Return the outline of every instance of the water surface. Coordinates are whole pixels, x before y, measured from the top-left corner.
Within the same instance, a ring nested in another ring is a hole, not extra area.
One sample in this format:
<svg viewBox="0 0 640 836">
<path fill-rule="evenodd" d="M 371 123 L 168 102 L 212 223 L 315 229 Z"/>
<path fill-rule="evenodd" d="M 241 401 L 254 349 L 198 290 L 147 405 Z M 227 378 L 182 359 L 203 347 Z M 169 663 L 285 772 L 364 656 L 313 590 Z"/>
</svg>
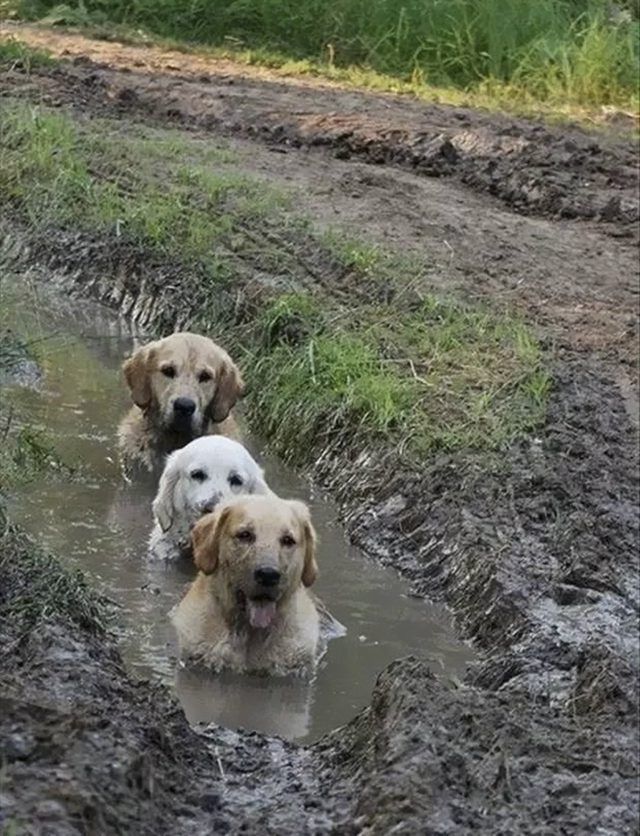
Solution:
<svg viewBox="0 0 640 836">
<path fill-rule="evenodd" d="M 12 329 L 34 343 L 44 374 L 38 391 L 14 387 L 9 394 L 19 417 L 45 427 L 63 461 L 81 469 L 80 479 L 35 479 L 13 498 L 13 516 L 69 566 L 85 569 L 95 584 L 121 606 L 123 657 L 132 671 L 143 677 L 159 677 L 174 690 L 192 724 L 213 722 L 308 741 L 349 721 L 368 701 L 377 675 L 391 660 L 411 653 L 423 658 L 444 676 L 459 677 L 472 652 L 455 638 L 446 609 L 409 596 L 407 584 L 391 570 L 382 568 L 349 546 L 336 520 L 336 507 L 311 491 L 309 485 L 274 457 L 263 455 L 260 440 L 248 437 L 247 444 L 265 468 L 268 483 L 280 496 L 308 501 L 320 541 L 318 559 L 321 575 L 314 589 L 348 630 L 346 636 L 332 640 L 313 683 L 243 676 L 214 676 L 182 669 L 176 661 L 176 642 L 167 614 L 194 574 L 186 564 L 165 565 L 145 560 L 146 543 L 152 523 L 150 504 L 155 490 L 152 481 L 128 485 L 121 480 L 115 456 L 115 430 L 120 417 L 130 404 L 118 368 L 137 343 L 125 321 L 96 303 L 69 299 L 17 275 L 3 287 L 4 321 L 9 313 Z"/>
</svg>

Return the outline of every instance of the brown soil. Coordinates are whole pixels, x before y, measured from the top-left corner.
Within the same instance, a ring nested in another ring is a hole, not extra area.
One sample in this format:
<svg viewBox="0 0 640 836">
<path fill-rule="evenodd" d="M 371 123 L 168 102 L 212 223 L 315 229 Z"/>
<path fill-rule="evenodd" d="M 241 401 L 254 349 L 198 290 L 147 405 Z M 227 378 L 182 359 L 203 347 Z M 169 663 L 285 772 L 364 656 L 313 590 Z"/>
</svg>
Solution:
<svg viewBox="0 0 640 836">
<path fill-rule="evenodd" d="M 551 335 L 576 347 L 616 353 L 618 359 L 636 363 L 639 291 L 637 247 L 638 189 L 636 143 L 546 125 L 507 116 L 419 103 L 411 98 L 346 91 L 310 80 L 283 80 L 267 71 L 152 48 L 97 41 L 76 34 L 3 25 L 0 35 L 12 34 L 31 45 L 72 60 L 58 68 L 27 77 L 17 68 L 3 79 L 0 94 L 27 96 L 55 105 L 70 104 L 81 110 L 212 132 L 230 138 L 244 168 L 296 188 L 296 205 L 322 224 L 338 226 L 400 251 L 419 251 L 434 264 L 427 281 L 448 290 L 489 297 L 522 310 L 542 325 L 551 325 Z"/>
<path fill-rule="evenodd" d="M 296 187 L 296 201 L 320 223 L 366 234 L 375 242 L 428 255 L 434 267 L 424 281 L 443 290 L 497 300 L 519 309 L 555 343 L 555 386 L 545 428 L 491 460 L 470 454 L 437 457 L 422 469 L 399 464 L 396 450 L 329 451 L 313 466 L 313 474 L 341 503 L 348 532 L 366 551 L 412 578 L 416 594 L 442 597 L 451 606 L 461 630 L 475 640 L 480 656 L 463 687 L 451 692 L 415 659 L 398 662 L 382 673 L 369 708 L 349 725 L 306 750 L 261 737 L 218 730 L 197 738 L 164 696 L 129 681 L 108 641 L 75 629 L 72 648 L 67 627 L 56 622 L 28 640 L 26 651 L 6 667 L 11 685 L 3 733 L 44 742 L 43 747 L 17 744 L 6 755 L 12 808 L 38 831 L 40 798 L 55 798 L 55 814 L 81 832 L 115 832 L 416 833 L 539 833 L 630 832 L 637 826 L 638 584 L 637 378 L 638 310 L 636 151 L 632 143 L 497 115 L 351 91 L 161 50 L 92 41 L 77 35 L 21 27 L 19 38 L 75 60 L 26 76 L 17 67 L 0 81 L 0 92 L 89 111 L 225 135 L 239 154 L 242 168 Z M 16 261 L 40 262 L 63 272 L 65 286 L 90 294 L 157 329 L 188 324 L 195 312 L 181 267 L 159 262 L 126 243 L 61 232 L 14 249 Z M 80 676 L 89 683 L 81 696 L 75 686 Z M 83 813 L 79 801 L 89 795 L 92 805 Z"/>
</svg>

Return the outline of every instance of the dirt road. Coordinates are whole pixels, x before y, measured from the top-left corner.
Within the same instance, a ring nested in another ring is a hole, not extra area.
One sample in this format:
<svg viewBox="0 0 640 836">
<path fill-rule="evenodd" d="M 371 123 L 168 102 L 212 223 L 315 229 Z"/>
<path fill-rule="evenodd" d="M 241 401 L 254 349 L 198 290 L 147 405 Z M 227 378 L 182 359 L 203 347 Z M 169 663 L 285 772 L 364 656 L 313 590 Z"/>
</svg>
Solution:
<svg viewBox="0 0 640 836">
<path fill-rule="evenodd" d="M 505 300 L 505 304 L 518 306 L 572 345 L 613 352 L 630 361 L 634 358 L 638 307 L 637 238 L 639 201 L 635 142 L 466 109 L 421 104 L 409 98 L 342 90 L 313 80 L 286 79 L 264 70 L 157 49 L 90 40 L 78 34 L 3 26 L 0 35 L 11 35 L 71 62 L 30 80 L 13 73 L 3 80 L 3 93 L 30 94 L 47 103 L 72 104 L 77 108 L 230 136 L 244 153 L 246 168 L 297 186 L 306 212 L 320 221 L 356 231 L 397 250 L 417 249 L 433 258 L 432 282 L 451 290 Z"/>
<path fill-rule="evenodd" d="M 44 773 L 42 749 L 7 756 L 14 766 L 8 790 L 20 815 L 88 832 L 205 832 L 213 819 L 220 832 L 337 833 L 627 833 L 636 825 L 637 618 L 637 511 L 638 193 L 636 145 L 633 141 L 505 116 L 350 90 L 175 52 L 94 40 L 66 32 L 4 25 L 0 30 L 66 60 L 27 74 L 17 65 L 0 80 L 0 94 L 95 114 L 226 137 L 247 171 L 294 188 L 298 207 L 324 227 L 336 226 L 393 249 L 427 256 L 430 266 L 424 283 L 446 294 L 482 299 L 517 310 L 542 333 L 553 352 L 555 384 L 546 425 L 537 436 L 514 444 L 491 466 L 472 453 L 438 456 L 424 468 L 394 471 L 395 459 L 365 452 L 349 461 L 327 456 L 309 468 L 341 503 L 349 534 L 363 549 L 412 578 L 416 594 L 438 596 L 450 604 L 461 630 L 477 644 L 480 659 L 458 691 L 447 690 L 416 659 L 398 662 L 382 673 L 370 707 L 347 727 L 306 750 L 261 737 L 214 730 L 206 742 L 196 737 L 166 706 L 145 692 L 123 726 L 136 689 L 119 668 L 107 687 L 95 637 L 81 634 L 71 655 L 77 675 L 101 678 L 93 703 L 65 690 L 60 696 L 92 720 L 74 732 L 76 743 L 60 742 L 54 759 L 69 775 L 66 802 L 52 778 L 45 786 L 60 807 L 40 812 L 32 788 Z M 141 254 L 70 231 L 54 240 L 14 245 L 13 257 L 66 271 L 68 284 L 118 306 L 113 277 L 124 264 L 132 280 L 153 293 L 155 265 Z M 59 716 L 49 723 L 35 706 L 52 645 L 68 642 L 68 626 L 56 626 L 46 647 L 33 641 L 12 680 L 11 733 L 61 737 Z M 95 728 L 103 728 L 104 758 L 121 757 L 127 768 L 109 775 L 102 798 L 89 770 Z M 147 746 L 157 757 L 135 762 L 137 746 Z M 44 684 L 53 691 L 61 672 L 53 665 Z M 16 694 L 19 682 L 26 682 L 27 705 Z M 93 804 L 82 812 L 83 792 Z M 189 790 L 188 771 L 199 778 Z"/>
</svg>

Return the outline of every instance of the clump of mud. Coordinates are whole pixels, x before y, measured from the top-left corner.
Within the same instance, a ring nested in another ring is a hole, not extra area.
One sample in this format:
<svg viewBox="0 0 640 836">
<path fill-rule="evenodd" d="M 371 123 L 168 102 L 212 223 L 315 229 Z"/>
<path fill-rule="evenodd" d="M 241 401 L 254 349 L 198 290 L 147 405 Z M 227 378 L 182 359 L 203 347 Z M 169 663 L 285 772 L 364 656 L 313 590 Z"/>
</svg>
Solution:
<svg viewBox="0 0 640 836">
<path fill-rule="evenodd" d="M 607 826 L 613 832 L 625 832 L 634 825 L 637 788 L 633 746 L 626 744 L 614 727 L 590 729 L 549 706 L 534 705 L 523 695 L 482 693 L 471 687 L 445 691 L 426 666 L 414 658 L 395 662 L 380 676 L 369 707 L 346 728 L 321 741 L 314 750 L 328 761 L 322 766 L 323 788 L 335 800 L 357 799 L 351 813 L 352 829 L 338 832 L 371 833 L 582 833 L 589 831 L 599 816 L 595 809 L 607 805 Z M 339 785 L 330 780 L 336 769 L 344 774 Z"/>
</svg>

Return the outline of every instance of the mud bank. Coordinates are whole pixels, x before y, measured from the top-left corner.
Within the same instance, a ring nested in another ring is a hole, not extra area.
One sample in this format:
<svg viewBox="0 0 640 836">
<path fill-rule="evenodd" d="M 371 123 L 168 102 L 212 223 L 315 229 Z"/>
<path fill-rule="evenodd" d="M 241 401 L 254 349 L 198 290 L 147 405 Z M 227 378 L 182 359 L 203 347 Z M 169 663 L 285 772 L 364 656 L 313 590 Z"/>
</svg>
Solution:
<svg viewBox="0 0 640 836">
<path fill-rule="evenodd" d="M 191 832 L 215 815 L 229 832 L 386 833 L 397 826 L 397 832 L 627 832 L 637 820 L 637 454 L 623 396 L 596 359 L 569 352 L 558 358 L 547 426 L 537 436 L 515 444 L 498 456 L 441 455 L 426 468 L 413 469 L 400 459 L 395 449 L 330 450 L 309 465 L 310 474 L 340 502 L 351 539 L 377 558 L 412 578 L 416 594 L 442 598 L 451 606 L 462 631 L 478 644 L 479 658 L 463 686 L 454 692 L 440 683 L 420 661 L 395 662 L 380 678 L 369 707 L 346 728 L 303 750 L 258 736 L 213 730 L 207 740 L 195 736 L 163 695 L 129 682 L 106 636 L 97 640 L 108 649 L 110 685 L 121 695 L 102 704 L 129 714 L 124 727 L 130 730 L 129 756 L 139 758 L 140 741 L 154 740 L 154 727 L 169 735 L 172 770 L 187 767 L 179 780 L 163 770 L 166 754 L 143 761 L 159 774 L 154 779 L 165 821 L 151 830 L 182 832 L 187 819 Z M 149 257 L 124 242 L 90 240 L 79 234 L 32 239 L 5 228 L 13 263 L 41 264 L 34 273 L 80 295 L 88 294 L 132 317 L 151 332 L 194 323 L 197 276 Z M 127 821 L 146 821 L 146 807 L 136 799 L 149 793 L 145 778 L 132 780 L 126 770 L 114 792 L 126 797 Z M 29 660 L 20 670 L 21 681 L 50 668 L 46 653 L 56 655 L 68 640 L 55 633 L 47 648 L 28 640 Z M 87 654 L 80 646 L 65 656 L 66 676 Z M 101 745 L 113 745 L 123 720 L 114 719 Z M 206 802 L 196 800 L 193 776 L 204 775 Z M 105 655 L 95 654 L 96 675 L 104 682 Z M 77 713 L 103 711 L 93 696 Z M 218 310 L 233 309 L 232 299 L 218 299 Z M 127 813 L 131 793 L 141 812 Z M 50 692 L 61 675 L 52 664 Z M 78 677 L 69 675 L 65 701 Z M 42 763 L 42 752 L 33 755 L 36 773 Z M 220 334 L 229 324 L 220 314 Z"/>
<path fill-rule="evenodd" d="M 358 158 L 373 164 L 390 163 L 430 177 L 453 179 L 471 190 L 490 195 L 516 211 L 545 216 L 599 220 L 615 237 L 636 237 L 639 206 L 637 191 L 636 150 L 634 142 L 593 137 L 578 129 L 552 128 L 534 121 L 468 109 L 425 104 L 406 97 L 347 91 L 311 80 L 281 79 L 268 72 L 161 49 L 95 41 L 77 34 L 6 24 L 0 28 L 0 35 L 17 37 L 34 47 L 44 47 L 54 56 L 69 59 L 53 69 L 35 70 L 41 100 L 48 104 L 71 103 L 83 110 L 98 110 L 219 132 L 245 135 L 271 144 L 275 150 L 302 147 L 327 149 L 338 158 Z M 21 73 L 5 79 L 4 88 L 24 96 L 29 87 Z"/>
<path fill-rule="evenodd" d="M 614 723 L 578 724 L 558 710 L 540 703 L 535 709 L 522 695 L 488 693 L 475 688 L 445 689 L 423 663 L 410 659 L 394 662 L 379 678 L 370 705 L 352 723 L 309 748 L 297 748 L 276 739 L 212 728 L 204 735 L 193 732 L 164 689 L 128 678 L 111 635 L 95 617 L 103 605 L 52 561 L 40 555 L 23 535 L 4 522 L 0 568 L 0 631 L 4 651 L 1 672 L 0 744 L 4 766 L 0 810 L 2 828 L 22 833 L 347 833 L 533 833 L 630 832 L 635 820 L 635 748 Z M 32 594 L 45 580 L 65 596 L 45 612 Z"/>
</svg>

